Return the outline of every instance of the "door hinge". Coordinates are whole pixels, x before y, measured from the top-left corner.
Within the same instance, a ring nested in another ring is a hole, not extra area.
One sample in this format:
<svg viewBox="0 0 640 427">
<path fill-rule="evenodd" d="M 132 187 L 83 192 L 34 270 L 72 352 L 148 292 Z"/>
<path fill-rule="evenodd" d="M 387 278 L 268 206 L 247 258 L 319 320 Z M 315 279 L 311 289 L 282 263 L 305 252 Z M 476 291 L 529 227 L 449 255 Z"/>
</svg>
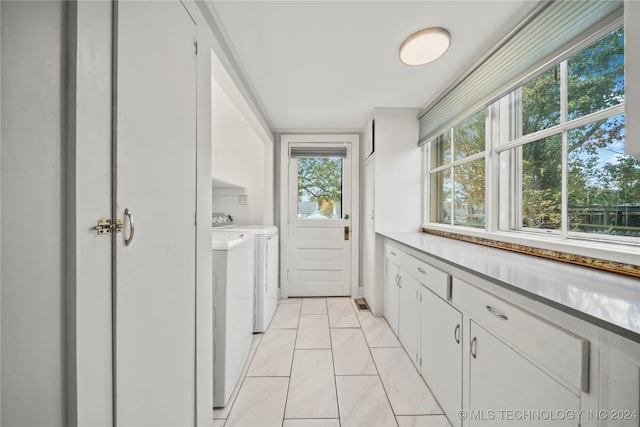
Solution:
<svg viewBox="0 0 640 427">
<path fill-rule="evenodd" d="M 121 233 L 124 229 L 124 225 L 121 219 L 117 219 L 114 221 L 110 219 L 99 219 L 95 228 L 99 235 L 106 234 L 110 234 L 114 229 L 116 233 Z"/>
</svg>

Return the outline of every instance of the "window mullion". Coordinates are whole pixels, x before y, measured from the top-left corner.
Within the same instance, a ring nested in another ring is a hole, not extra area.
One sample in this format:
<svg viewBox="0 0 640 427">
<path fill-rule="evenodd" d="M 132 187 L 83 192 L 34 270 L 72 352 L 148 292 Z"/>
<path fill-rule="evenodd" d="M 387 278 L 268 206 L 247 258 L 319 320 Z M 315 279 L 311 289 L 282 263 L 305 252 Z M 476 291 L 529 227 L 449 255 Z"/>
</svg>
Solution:
<svg viewBox="0 0 640 427">
<path fill-rule="evenodd" d="M 499 199 L 499 175 L 500 167 L 498 159 L 499 156 L 494 154 L 493 147 L 499 145 L 500 131 L 500 103 L 496 102 L 487 108 L 487 113 L 485 139 L 485 230 L 491 232 L 497 231 L 499 222 L 499 214 L 500 210 Z"/>
<path fill-rule="evenodd" d="M 500 153 L 518 147 L 555 135 L 559 134 L 563 131 L 569 131 L 600 120 L 605 120 L 611 117 L 625 113 L 625 104 L 621 103 L 592 113 L 581 117 L 570 120 L 537 132 L 531 133 L 521 137 L 513 138 L 508 142 L 494 148 L 495 152 Z M 521 124 L 522 118 L 512 120 L 519 120 Z"/>
<path fill-rule="evenodd" d="M 563 240 L 568 239 L 568 162 L 568 132 L 565 128 L 562 133 L 562 158 L 561 163 L 562 167 L 561 182 L 561 235 Z M 568 73 L 567 60 L 560 63 L 560 121 L 562 125 L 568 121 Z"/>
<path fill-rule="evenodd" d="M 453 164 L 455 157 L 455 148 L 454 129 L 452 128 L 448 131 L 450 132 L 451 150 L 451 159 L 452 163 L 450 166 L 450 224 L 452 227 L 455 223 L 455 191 L 454 172 L 454 168 Z"/>
<path fill-rule="evenodd" d="M 429 171 L 431 159 L 430 157 L 431 155 L 430 151 L 431 143 L 428 143 L 422 147 L 423 151 L 422 159 L 423 185 L 423 199 L 422 204 L 423 208 L 422 217 L 422 224 L 428 224 L 431 220 L 430 216 L 431 208 L 430 202 L 431 194 L 431 188 L 430 171 Z"/>
</svg>

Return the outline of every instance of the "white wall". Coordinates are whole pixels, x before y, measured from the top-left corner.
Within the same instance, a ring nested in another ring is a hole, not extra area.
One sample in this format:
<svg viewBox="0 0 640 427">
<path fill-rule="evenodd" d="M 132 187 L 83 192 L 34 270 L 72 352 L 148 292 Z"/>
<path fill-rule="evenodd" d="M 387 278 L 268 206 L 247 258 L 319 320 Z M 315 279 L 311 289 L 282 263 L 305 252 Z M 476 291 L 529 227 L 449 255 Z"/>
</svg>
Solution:
<svg viewBox="0 0 640 427">
<path fill-rule="evenodd" d="M 251 129 L 233 128 L 213 128 L 213 134 L 212 167 L 213 175 L 240 186 L 246 190 L 248 205 L 238 205 L 238 196 L 213 196 L 213 210 L 217 212 L 225 212 L 235 216 L 236 222 L 243 224 L 258 224 L 263 222 L 264 190 L 264 143 L 257 138 Z"/>
<path fill-rule="evenodd" d="M 228 94 L 214 77 L 212 84 L 212 176 L 244 189 L 237 194 L 223 195 L 213 193 L 213 211 L 231 214 L 238 224 L 273 224 L 273 143 L 260 137 Z M 238 198 L 239 194 L 246 195 L 247 205 L 240 204 Z"/>
<path fill-rule="evenodd" d="M 1 6 L 2 92 L 1 96 L 2 132 L 1 220 L 2 238 L 1 274 L 2 404 L 1 424 L 5 426 L 66 426 L 65 403 L 66 386 L 65 381 L 64 312 L 65 284 L 65 159 L 66 153 L 64 119 L 64 73 L 65 1 L 31 2 L 3 2 Z"/>
</svg>

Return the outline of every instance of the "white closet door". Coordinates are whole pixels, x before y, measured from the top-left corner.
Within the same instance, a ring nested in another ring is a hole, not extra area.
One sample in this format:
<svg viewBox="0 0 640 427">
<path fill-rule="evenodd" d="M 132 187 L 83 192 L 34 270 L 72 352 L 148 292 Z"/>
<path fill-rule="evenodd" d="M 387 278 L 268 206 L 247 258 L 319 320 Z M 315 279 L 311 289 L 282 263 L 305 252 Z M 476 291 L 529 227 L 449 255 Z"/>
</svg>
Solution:
<svg viewBox="0 0 640 427">
<path fill-rule="evenodd" d="M 116 426 L 194 426 L 195 386 L 195 242 L 196 74 L 195 25 L 182 4 L 175 1 L 119 1 L 117 13 L 117 208 L 117 217 L 123 218 L 126 228 L 116 239 L 116 366 Z M 129 245 L 124 242 L 130 235 L 129 219 L 123 215 L 126 207 L 134 216 L 134 235 Z"/>
</svg>

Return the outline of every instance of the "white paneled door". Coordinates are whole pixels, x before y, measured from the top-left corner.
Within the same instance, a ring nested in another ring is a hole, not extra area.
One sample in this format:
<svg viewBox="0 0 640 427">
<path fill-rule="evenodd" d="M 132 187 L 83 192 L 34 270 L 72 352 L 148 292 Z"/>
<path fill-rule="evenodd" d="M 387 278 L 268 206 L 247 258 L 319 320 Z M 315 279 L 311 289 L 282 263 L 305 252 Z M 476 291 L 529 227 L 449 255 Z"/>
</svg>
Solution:
<svg viewBox="0 0 640 427">
<path fill-rule="evenodd" d="M 195 246 L 196 75 L 195 24 L 180 1 L 117 1 L 116 29 L 117 63 L 116 102 L 116 218 L 123 218 L 126 230 L 116 236 L 115 376 L 115 410 L 117 426 L 193 426 L 195 401 Z M 126 208 L 131 212 L 131 219 L 124 213 Z"/>
<path fill-rule="evenodd" d="M 288 260 L 287 286 L 288 296 L 350 296 L 351 274 L 352 216 L 351 207 L 351 143 L 323 143 L 316 146 L 308 144 L 298 145 L 292 143 L 289 148 L 288 211 Z"/>
</svg>

